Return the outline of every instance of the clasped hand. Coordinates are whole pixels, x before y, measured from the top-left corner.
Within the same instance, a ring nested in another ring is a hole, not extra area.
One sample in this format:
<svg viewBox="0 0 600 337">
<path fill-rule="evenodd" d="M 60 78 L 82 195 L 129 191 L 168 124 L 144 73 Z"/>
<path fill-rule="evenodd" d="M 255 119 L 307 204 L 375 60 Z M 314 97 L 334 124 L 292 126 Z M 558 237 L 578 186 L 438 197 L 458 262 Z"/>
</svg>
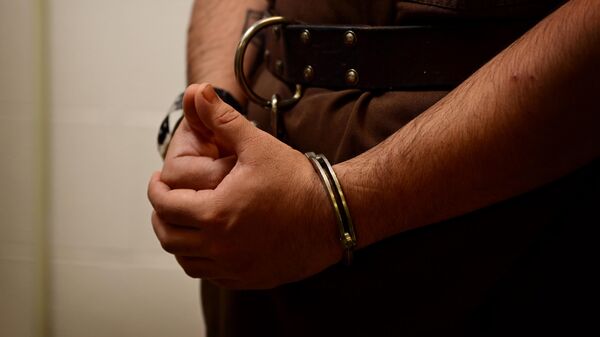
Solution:
<svg viewBox="0 0 600 337">
<path fill-rule="evenodd" d="M 184 96 L 184 108 L 185 116 L 172 139 L 162 171 L 154 173 L 148 186 L 148 196 L 153 208 L 152 225 L 163 249 L 175 256 L 178 262 L 189 276 L 206 279 L 228 288 L 269 288 L 308 277 L 339 261 L 342 253 L 337 237 L 334 217 L 325 193 L 311 165 L 304 155 L 257 128 L 218 97 L 210 85 L 190 85 Z"/>
</svg>

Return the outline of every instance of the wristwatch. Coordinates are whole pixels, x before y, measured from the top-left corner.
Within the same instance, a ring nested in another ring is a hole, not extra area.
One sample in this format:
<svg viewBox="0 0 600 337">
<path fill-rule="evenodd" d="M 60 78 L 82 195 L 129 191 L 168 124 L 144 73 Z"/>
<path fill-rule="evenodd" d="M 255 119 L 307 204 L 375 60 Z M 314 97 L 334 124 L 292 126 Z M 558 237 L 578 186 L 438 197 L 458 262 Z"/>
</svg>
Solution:
<svg viewBox="0 0 600 337">
<path fill-rule="evenodd" d="M 166 115 L 159 127 L 157 140 L 158 152 L 164 160 L 169 144 L 176 129 L 181 121 L 183 117 L 183 107 L 182 102 L 184 93 L 182 93 L 177 96 L 174 102 L 173 102 Z"/>
</svg>

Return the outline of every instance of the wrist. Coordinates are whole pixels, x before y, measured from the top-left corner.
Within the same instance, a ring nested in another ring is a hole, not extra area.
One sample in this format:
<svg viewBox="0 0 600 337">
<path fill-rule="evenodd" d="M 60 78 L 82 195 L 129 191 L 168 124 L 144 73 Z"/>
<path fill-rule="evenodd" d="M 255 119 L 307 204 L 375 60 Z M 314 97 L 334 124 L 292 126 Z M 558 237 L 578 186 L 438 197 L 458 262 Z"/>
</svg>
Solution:
<svg viewBox="0 0 600 337">
<path fill-rule="evenodd" d="M 367 175 L 364 171 L 354 165 L 350 161 L 346 161 L 333 166 L 341 186 L 343 186 L 346 200 L 351 213 L 357 238 L 356 249 L 361 249 L 381 239 L 373 232 L 377 227 L 378 210 L 379 204 L 377 201 L 377 196 L 373 193 L 376 187 L 365 180 Z"/>
</svg>

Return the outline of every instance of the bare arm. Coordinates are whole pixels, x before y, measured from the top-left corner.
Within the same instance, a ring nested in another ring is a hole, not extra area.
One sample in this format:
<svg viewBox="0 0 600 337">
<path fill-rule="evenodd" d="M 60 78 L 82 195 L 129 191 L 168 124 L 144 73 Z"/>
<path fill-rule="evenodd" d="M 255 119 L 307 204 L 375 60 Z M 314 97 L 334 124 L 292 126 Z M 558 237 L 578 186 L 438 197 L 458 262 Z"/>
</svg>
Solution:
<svg viewBox="0 0 600 337">
<path fill-rule="evenodd" d="M 599 1 L 573 0 L 547 18 L 438 103 L 372 150 L 337 166 L 359 234 L 359 246 L 364 246 L 396 233 L 466 213 L 527 191 L 553 180 L 589 162 L 600 154 L 600 110 L 597 96 L 600 91 L 600 7 Z"/>
<path fill-rule="evenodd" d="M 196 0 L 193 7 L 188 35 L 187 59 L 188 65 L 188 84 L 208 82 L 229 92 L 240 102 L 244 104 L 246 99 L 235 80 L 233 64 L 235 49 L 242 35 L 248 11 L 261 12 L 266 9 L 266 2 L 262 0 Z M 247 52 L 246 63 L 252 64 L 251 56 L 256 54 L 256 50 L 251 46 Z"/>
</svg>

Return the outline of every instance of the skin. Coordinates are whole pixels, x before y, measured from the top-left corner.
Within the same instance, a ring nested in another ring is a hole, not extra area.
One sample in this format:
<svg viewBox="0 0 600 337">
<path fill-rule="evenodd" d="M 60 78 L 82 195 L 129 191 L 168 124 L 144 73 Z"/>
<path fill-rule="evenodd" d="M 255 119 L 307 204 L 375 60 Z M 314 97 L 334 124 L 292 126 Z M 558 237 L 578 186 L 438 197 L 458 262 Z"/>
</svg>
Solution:
<svg viewBox="0 0 600 337">
<path fill-rule="evenodd" d="M 600 68 L 596 65 L 600 57 L 600 1 L 573 0 L 556 11 L 478 71 L 446 97 L 373 149 L 334 167 L 346 195 L 357 231 L 359 249 L 389 236 L 469 212 L 525 192 L 552 181 L 590 162 L 600 154 L 600 118 L 595 95 L 600 89 Z M 317 175 L 304 155 L 256 128 L 238 113 L 217 98 L 208 84 L 189 86 L 184 97 L 185 119 L 172 142 L 162 171 L 153 175 L 148 188 L 149 198 L 155 210 L 151 221 L 163 248 L 175 256 L 188 275 L 207 279 L 229 288 L 268 288 L 306 278 L 340 261 L 342 254 L 333 213 Z"/>
<path fill-rule="evenodd" d="M 188 84 L 207 82 L 224 89 L 230 93 L 244 106 L 247 102 L 247 98 L 237 84 L 232 64 L 235 54 L 235 49 L 243 31 L 248 11 L 259 12 L 264 12 L 267 7 L 266 0 L 196 0 L 193 7 L 188 33 L 187 48 L 187 70 Z M 255 45 L 250 45 L 247 50 L 244 69 L 249 69 L 254 62 L 257 51 Z"/>
</svg>

